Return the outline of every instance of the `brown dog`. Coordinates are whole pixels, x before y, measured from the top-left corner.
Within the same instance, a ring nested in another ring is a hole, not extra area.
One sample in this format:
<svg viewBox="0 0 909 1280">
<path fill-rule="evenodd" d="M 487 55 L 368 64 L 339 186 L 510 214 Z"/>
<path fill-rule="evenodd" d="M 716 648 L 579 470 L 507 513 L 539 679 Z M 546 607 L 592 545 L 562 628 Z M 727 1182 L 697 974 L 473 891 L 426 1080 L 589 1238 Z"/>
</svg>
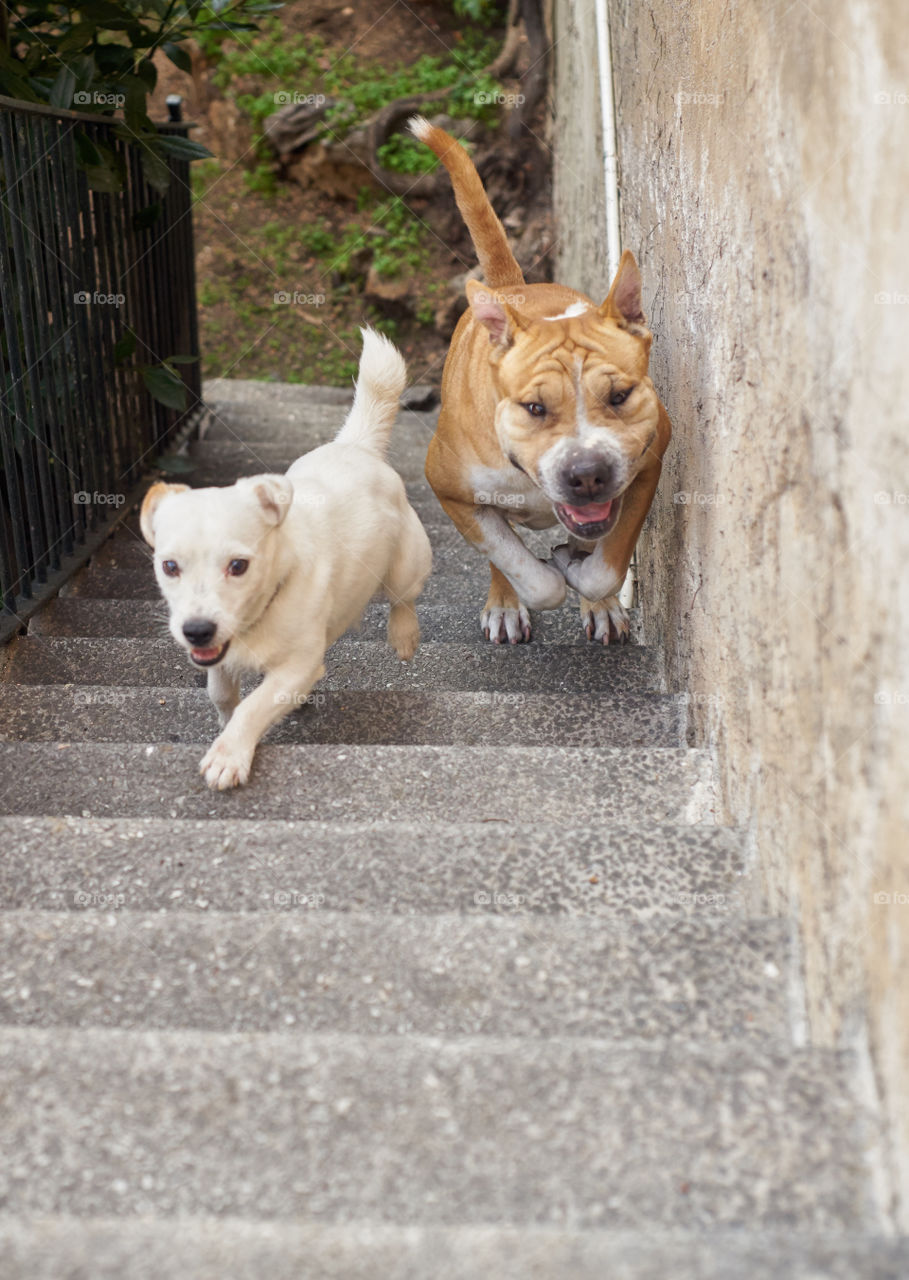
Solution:
<svg viewBox="0 0 909 1280">
<path fill-rule="evenodd" d="M 552 609 L 564 602 L 567 584 L 579 592 L 582 622 L 590 640 L 627 639 L 629 619 L 617 596 L 657 485 L 672 426 L 647 374 L 651 340 L 642 309 L 640 273 L 632 253 L 625 251 L 608 296 L 601 306 L 577 291 L 555 284 L 527 285 L 468 153 L 447 133 L 418 116 L 409 123 L 413 134 L 435 152 L 450 173 L 456 201 L 473 241 L 486 281 L 467 283 L 469 307 L 456 328 L 444 369 L 439 423 L 427 453 L 426 475 L 440 502 L 463 536 L 490 560 L 492 582 L 480 623 L 488 640 L 514 644 L 531 639 L 529 609 Z M 534 556 L 512 526 L 545 529 L 559 522 L 571 537 L 545 562 Z"/>
</svg>

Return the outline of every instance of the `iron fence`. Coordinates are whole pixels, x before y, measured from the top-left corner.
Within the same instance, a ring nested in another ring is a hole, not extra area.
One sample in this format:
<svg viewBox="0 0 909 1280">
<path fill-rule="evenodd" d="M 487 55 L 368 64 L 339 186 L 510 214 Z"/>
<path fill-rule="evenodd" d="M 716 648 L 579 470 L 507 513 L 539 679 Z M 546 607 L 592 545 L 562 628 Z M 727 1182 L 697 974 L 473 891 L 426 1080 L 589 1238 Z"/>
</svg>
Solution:
<svg viewBox="0 0 909 1280">
<path fill-rule="evenodd" d="M 198 343 L 189 161 L 171 158 L 171 181 L 165 193 L 153 190 L 145 180 L 138 148 L 115 135 L 116 119 L 0 99 L 0 599 L 0 644 L 83 563 L 132 504 L 152 459 L 194 426 L 202 406 L 199 363 L 175 365 L 187 390 L 185 409 L 168 408 L 150 395 L 140 367 L 153 370 L 174 356 L 198 356 Z M 88 141 L 115 153 L 124 175 L 123 191 L 106 193 L 91 189 L 78 161 Z M 158 128 L 185 135 L 189 125 L 176 122 Z"/>
</svg>

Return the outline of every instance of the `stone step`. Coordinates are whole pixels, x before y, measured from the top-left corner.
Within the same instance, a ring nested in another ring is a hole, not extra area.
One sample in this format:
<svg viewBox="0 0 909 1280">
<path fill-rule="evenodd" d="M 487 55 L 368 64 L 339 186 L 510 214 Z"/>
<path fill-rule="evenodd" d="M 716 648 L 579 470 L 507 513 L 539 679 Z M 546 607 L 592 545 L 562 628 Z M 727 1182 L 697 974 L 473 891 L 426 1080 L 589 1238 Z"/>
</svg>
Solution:
<svg viewBox="0 0 909 1280">
<path fill-rule="evenodd" d="M 731 1045 L 683 1041 L 631 1047 L 589 1039 L 317 1035 L 7 1028 L 0 1042 L 0 1116 L 9 1154 L 0 1168 L 0 1195 L 6 1213 L 106 1216 L 202 1214 L 344 1223 L 354 1218 L 416 1226 L 466 1223 L 638 1229 L 722 1227 L 839 1232 L 864 1225 L 864 1174 L 855 1105 L 846 1088 L 850 1060 L 819 1051 L 791 1051 L 759 1036 Z"/>
<path fill-rule="evenodd" d="M 526 742 L 579 747 L 678 746 L 684 744 L 686 708 L 673 697 L 618 691 L 608 695 L 378 691 L 329 692 L 317 689 L 305 703 L 268 732 L 266 740 L 272 743 L 326 743 L 459 745 Z M 205 690 L 196 688 L 74 686 L 24 685 L 0 704 L 0 740 L 23 741 L 210 743 L 219 733 L 218 716 Z"/>
<path fill-rule="evenodd" d="M 711 823 L 716 806 L 712 757 L 705 751 L 662 748 L 587 749 L 547 747 L 260 746 L 248 786 L 226 793 L 212 793 L 198 774 L 200 748 L 183 745 L 0 743 L 0 813 L 97 817 L 154 817 L 328 820 L 333 821 L 501 822 L 590 823 L 593 828 L 613 822 Z"/>
<path fill-rule="evenodd" d="M 93 908 L 90 895 L 73 891 L 73 911 L 0 912 L 0 1024 L 47 1027 L 327 1032 L 412 1035 L 590 1036 L 627 1042 L 684 1036 L 702 1042 L 754 1033 L 789 1040 L 786 989 L 789 959 L 783 920 L 709 917 L 650 922 L 531 917 L 393 916 L 327 911 L 302 874 L 276 889 L 271 912 L 217 913 L 196 908 L 150 914 L 127 910 L 126 894 L 100 894 Z"/>
<path fill-rule="evenodd" d="M 120 600 L 73 596 L 54 598 L 30 620 L 29 631 L 31 635 L 59 636 L 160 638 L 166 630 L 167 610 L 162 600 Z M 427 605 L 421 600 L 418 607 L 423 642 L 444 641 L 479 644 L 482 640 L 479 619 L 482 591 L 477 591 L 474 609 L 441 604 Z M 576 608 L 565 607 L 533 615 L 533 642 L 583 645 L 585 640 Z M 368 606 L 360 629 L 347 633 L 351 640 L 384 641 L 389 606 L 377 600 Z M 642 628 L 640 610 L 631 610 L 631 643 L 642 644 Z"/>
<path fill-rule="evenodd" d="M 231 438 L 227 431 L 219 438 L 210 438 L 189 444 L 183 453 L 195 468 L 175 478 L 196 487 L 231 484 L 240 477 L 272 472 L 283 473 L 299 457 L 313 448 L 334 438 L 344 418 L 343 410 L 330 421 L 324 419 L 317 429 L 300 433 L 298 439 L 290 435 L 283 439 L 246 441 L 239 432 Z M 406 482 L 423 482 L 427 447 L 434 432 L 434 426 L 425 421 L 423 415 L 401 413 L 392 434 L 387 460 Z"/>
<path fill-rule="evenodd" d="M 545 690 L 550 696 L 569 693 L 599 695 L 653 691 L 657 677 L 652 652 L 644 648 L 587 644 L 496 646 L 481 641 L 472 645 L 423 643 L 409 663 L 403 663 L 386 643 L 340 640 L 326 655 L 326 674 L 316 688 L 320 691 L 347 689 L 472 692 L 507 702 L 510 695 Z M 154 640 L 23 636 L 17 641 L 4 675 L 4 682 L 31 685 L 63 684 L 104 686 L 203 687 L 207 678 L 168 634 Z"/>
<path fill-rule="evenodd" d="M 909 1272 L 909 1242 L 854 1232 L 811 1235 L 789 1231 L 582 1231 L 532 1226 L 415 1227 L 364 1222 L 260 1221 L 220 1217 L 82 1219 L 44 1215 L 20 1219 L 0 1217 L 0 1236 L 10 1280 L 61 1280 L 62 1276 L 110 1280 L 259 1280 L 265 1274 L 272 1280 L 376 1280 L 477 1280 L 477 1276 L 494 1276 L 498 1280 L 668 1280 L 903 1280 Z"/>
<path fill-rule="evenodd" d="M 459 912 L 477 916 L 570 915 L 642 918 L 738 914 L 744 867 L 740 834 L 726 827 L 617 822 L 598 826 L 559 827 L 538 823 L 501 826 L 493 823 L 357 824 L 208 819 L 204 822 L 161 818 L 112 819 L 5 817 L 0 818 L 0 910 L 23 908 L 57 910 L 75 906 L 76 891 L 94 900 L 122 894 L 130 910 L 149 911 L 185 906 L 216 911 L 273 911 L 286 885 L 302 885 L 330 911 L 424 914 Z"/>
</svg>

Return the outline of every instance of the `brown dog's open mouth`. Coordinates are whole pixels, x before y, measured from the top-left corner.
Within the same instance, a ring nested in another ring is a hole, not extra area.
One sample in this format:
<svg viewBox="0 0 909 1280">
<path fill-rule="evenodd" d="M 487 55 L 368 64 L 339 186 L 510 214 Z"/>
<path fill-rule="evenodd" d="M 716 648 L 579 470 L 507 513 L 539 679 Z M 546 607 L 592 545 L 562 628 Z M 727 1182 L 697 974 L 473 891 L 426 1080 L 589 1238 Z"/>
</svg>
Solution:
<svg viewBox="0 0 909 1280">
<path fill-rule="evenodd" d="M 601 538 L 613 528 L 618 518 L 621 505 L 621 496 L 604 503 L 593 503 L 582 506 L 575 506 L 559 504 L 555 505 L 555 511 L 559 520 L 570 533 L 579 538 L 586 540 L 595 540 Z"/>
<path fill-rule="evenodd" d="M 191 648 L 190 653 L 191 660 L 197 665 L 205 667 L 213 666 L 220 662 L 228 650 L 230 642 L 228 641 L 222 645 L 205 648 Z"/>
</svg>

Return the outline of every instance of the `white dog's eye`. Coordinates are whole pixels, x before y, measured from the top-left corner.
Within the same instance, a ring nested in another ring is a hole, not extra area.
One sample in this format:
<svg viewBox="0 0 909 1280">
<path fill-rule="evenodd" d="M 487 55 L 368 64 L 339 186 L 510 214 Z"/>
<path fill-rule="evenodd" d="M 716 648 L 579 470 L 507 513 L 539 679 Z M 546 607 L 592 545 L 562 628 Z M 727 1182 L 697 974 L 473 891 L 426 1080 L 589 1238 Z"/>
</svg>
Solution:
<svg viewBox="0 0 909 1280">
<path fill-rule="evenodd" d="M 166 576 L 175 577 L 179 575 L 180 571 L 179 566 L 175 560 L 166 560 L 162 562 L 162 569 Z"/>
<path fill-rule="evenodd" d="M 249 562 L 244 559 L 233 559 L 228 566 L 228 574 L 232 576 L 240 576 L 246 572 Z"/>
<path fill-rule="evenodd" d="M 547 411 L 544 405 L 538 402 L 523 403 L 522 406 L 531 416 L 538 417 L 546 416 L 545 415 Z"/>
</svg>

